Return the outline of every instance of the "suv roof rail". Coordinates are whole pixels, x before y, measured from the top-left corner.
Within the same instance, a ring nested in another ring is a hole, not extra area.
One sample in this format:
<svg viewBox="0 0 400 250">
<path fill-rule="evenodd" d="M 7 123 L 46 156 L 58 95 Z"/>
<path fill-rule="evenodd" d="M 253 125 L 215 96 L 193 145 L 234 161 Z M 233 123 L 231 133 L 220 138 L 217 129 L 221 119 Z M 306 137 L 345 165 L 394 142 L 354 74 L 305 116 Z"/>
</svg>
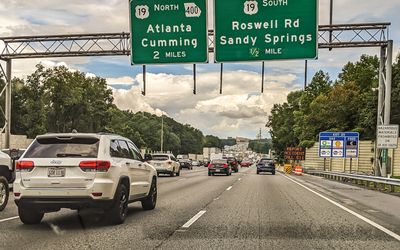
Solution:
<svg viewBox="0 0 400 250">
<path fill-rule="evenodd" d="M 100 132 L 96 134 L 100 135 L 116 135 L 118 134 L 107 132 Z"/>
</svg>

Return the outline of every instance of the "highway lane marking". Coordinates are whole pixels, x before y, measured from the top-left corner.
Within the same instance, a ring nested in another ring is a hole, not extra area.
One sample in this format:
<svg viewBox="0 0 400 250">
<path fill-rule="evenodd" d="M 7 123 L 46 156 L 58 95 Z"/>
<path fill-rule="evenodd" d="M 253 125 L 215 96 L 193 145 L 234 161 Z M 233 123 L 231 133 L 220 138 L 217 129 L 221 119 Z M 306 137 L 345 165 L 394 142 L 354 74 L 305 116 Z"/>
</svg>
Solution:
<svg viewBox="0 0 400 250">
<path fill-rule="evenodd" d="M 187 178 L 182 178 L 177 181 L 180 181 L 185 180 Z"/>
<path fill-rule="evenodd" d="M 387 234 L 391 236 L 397 240 L 400 241 L 400 235 L 399 235 L 388 229 L 365 217 L 350 209 L 349 209 L 342 205 L 319 193 L 298 182 L 295 180 L 282 174 L 279 174 L 286 178 L 302 187 L 315 194 L 329 202 L 344 210 L 376 228 Z"/>
<path fill-rule="evenodd" d="M 241 178 L 238 178 L 238 181 L 241 181 Z"/>
<path fill-rule="evenodd" d="M 232 186 L 230 186 L 225 190 L 228 191 L 232 189 Z"/>
<path fill-rule="evenodd" d="M 188 228 L 195 222 L 203 215 L 207 212 L 204 210 L 203 210 L 199 212 L 193 217 L 182 226 L 182 228 Z"/>
<path fill-rule="evenodd" d="M 12 220 L 20 218 L 18 217 L 20 216 L 16 216 L 8 218 L 4 219 L 2 219 L 1 218 L 0 223 Z"/>
</svg>

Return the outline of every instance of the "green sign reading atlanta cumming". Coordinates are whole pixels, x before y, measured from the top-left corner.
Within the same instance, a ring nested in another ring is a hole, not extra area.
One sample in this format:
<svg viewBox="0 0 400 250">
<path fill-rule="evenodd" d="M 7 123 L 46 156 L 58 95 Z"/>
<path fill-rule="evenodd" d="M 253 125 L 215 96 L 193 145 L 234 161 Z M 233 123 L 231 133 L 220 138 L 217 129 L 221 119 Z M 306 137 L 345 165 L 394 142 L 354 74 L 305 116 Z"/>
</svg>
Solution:
<svg viewBox="0 0 400 250">
<path fill-rule="evenodd" d="M 317 41 L 318 27 L 318 0 L 214 0 L 215 22 L 215 62 L 252 61 L 275 60 L 284 59 L 299 59 L 316 58 L 318 47 Z"/>
<path fill-rule="evenodd" d="M 132 47 L 131 60 L 133 64 L 184 63 L 203 63 L 208 61 L 207 8 L 207 0 L 130 0 L 131 30 L 131 39 Z"/>
</svg>

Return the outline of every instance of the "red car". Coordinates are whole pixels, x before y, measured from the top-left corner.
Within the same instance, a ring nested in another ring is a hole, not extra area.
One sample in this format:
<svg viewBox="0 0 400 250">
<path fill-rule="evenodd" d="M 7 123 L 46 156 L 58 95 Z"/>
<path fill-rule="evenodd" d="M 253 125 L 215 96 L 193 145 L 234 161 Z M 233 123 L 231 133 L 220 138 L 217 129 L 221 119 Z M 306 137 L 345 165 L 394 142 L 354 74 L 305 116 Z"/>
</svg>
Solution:
<svg viewBox="0 0 400 250">
<path fill-rule="evenodd" d="M 251 162 L 247 161 L 243 161 L 240 163 L 241 167 L 249 167 L 253 164 Z"/>
</svg>

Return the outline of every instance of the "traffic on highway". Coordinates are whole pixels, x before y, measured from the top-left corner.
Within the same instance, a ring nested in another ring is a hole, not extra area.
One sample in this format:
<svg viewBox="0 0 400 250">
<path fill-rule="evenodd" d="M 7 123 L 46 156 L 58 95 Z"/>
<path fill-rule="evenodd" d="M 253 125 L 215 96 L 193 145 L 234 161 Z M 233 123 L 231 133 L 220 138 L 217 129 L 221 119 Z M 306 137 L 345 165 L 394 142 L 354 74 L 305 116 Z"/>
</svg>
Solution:
<svg viewBox="0 0 400 250">
<path fill-rule="evenodd" d="M 400 249 L 400 32 L 399 0 L 351 2 L 344 0 L 181 0 L 47 1 L 0 1 L 0 249 L 250 249 Z"/>
</svg>

